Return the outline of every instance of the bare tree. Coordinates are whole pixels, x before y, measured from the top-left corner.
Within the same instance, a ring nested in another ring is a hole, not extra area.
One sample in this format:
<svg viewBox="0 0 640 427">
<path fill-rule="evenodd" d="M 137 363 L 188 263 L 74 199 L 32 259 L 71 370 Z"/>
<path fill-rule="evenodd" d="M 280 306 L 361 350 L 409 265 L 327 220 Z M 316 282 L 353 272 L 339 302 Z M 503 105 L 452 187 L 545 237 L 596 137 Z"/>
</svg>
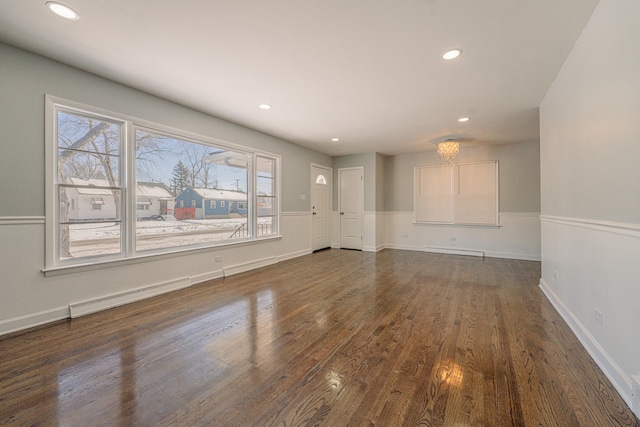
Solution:
<svg viewBox="0 0 640 427">
<path fill-rule="evenodd" d="M 153 179 L 153 172 L 157 171 L 162 160 L 168 157 L 177 157 L 180 153 L 175 147 L 175 139 L 164 135 L 160 135 L 144 131 L 136 131 L 136 170 L 138 180 L 142 179 Z M 168 187 L 170 183 L 165 183 Z M 158 177 L 160 181 L 163 178 Z"/>
<path fill-rule="evenodd" d="M 209 188 L 217 186 L 216 168 L 214 164 L 203 159 L 210 154 L 211 148 L 207 146 L 193 143 L 184 143 L 183 148 L 184 162 L 189 171 L 189 184 L 192 188 L 197 187 Z"/>
</svg>

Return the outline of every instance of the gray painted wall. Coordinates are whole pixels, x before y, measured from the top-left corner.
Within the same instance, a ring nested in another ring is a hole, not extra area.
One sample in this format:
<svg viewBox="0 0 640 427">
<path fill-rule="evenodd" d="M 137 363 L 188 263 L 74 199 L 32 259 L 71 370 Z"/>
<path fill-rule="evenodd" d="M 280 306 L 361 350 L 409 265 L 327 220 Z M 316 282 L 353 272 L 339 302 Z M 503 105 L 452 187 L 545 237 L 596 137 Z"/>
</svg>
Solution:
<svg viewBox="0 0 640 427">
<path fill-rule="evenodd" d="M 462 145 L 454 162 L 461 163 L 489 160 L 498 160 L 500 177 L 500 212 L 540 212 L 540 158 L 538 142 L 529 142 L 475 147 Z M 436 151 L 429 151 L 419 153 L 399 155 L 385 158 L 385 190 L 384 211 L 413 211 L 413 201 L 414 167 L 429 165 L 442 165 L 443 161 Z"/>
<path fill-rule="evenodd" d="M 616 24 L 609 24 L 618 30 L 610 35 L 593 30 L 584 34 L 551 87 L 541 106 L 541 128 L 544 132 L 544 142 L 541 146 L 542 164 L 542 210 L 545 215 L 640 223 L 640 55 L 639 9 L 637 1 L 621 1 L 620 6 L 636 10 L 624 16 L 615 16 Z M 604 21 L 602 31 L 610 31 L 607 27 L 608 21 Z"/>
<path fill-rule="evenodd" d="M 300 194 L 308 194 L 310 189 L 310 163 L 332 166 L 332 161 L 330 157 L 238 125 L 211 116 L 102 78 L 4 44 L 0 43 L 0 127 L 2 129 L 0 147 L 0 216 L 44 216 L 44 126 L 45 122 L 44 107 L 45 93 L 184 130 L 238 144 L 271 152 L 282 156 L 282 211 L 310 211 L 310 197 L 300 201 Z M 21 191 L 16 191 L 18 183 Z"/>
<path fill-rule="evenodd" d="M 540 107 L 541 129 L 542 271 L 541 287 L 627 402 L 633 402 L 631 379 L 635 374 L 640 384 L 640 311 L 638 307 L 640 296 L 638 256 L 640 252 L 640 91 L 640 3 L 636 0 L 601 0 L 584 30 L 547 93 Z M 640 402 L 636 394 L 634 411 L 640 416 Z M 602 321 L 596 320 L 595 311 L 602 313 Z"/>
</svg>

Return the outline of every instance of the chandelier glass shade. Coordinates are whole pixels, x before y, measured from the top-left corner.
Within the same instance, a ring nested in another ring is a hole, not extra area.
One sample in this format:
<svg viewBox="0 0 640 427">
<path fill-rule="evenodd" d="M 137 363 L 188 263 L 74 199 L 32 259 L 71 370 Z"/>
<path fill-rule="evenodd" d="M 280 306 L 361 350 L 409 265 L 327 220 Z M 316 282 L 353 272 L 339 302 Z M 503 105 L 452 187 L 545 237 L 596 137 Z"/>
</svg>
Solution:
<svg viewBox="0 0 640 427">
<path fill-rule="evenodd" d="M 445 161 L 448 164 L 452 164 L 453 161 L 459 150 L 459 142 L 449 139 L 448 139 L 443 142 L 438 143 L 437 151 Z"/>
</svg>

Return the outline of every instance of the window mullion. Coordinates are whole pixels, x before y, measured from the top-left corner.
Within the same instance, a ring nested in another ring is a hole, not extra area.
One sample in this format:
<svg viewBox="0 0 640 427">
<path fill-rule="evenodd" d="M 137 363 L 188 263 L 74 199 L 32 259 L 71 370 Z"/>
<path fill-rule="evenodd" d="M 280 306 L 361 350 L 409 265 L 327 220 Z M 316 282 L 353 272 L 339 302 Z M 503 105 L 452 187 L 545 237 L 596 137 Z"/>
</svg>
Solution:
<svg viewBox="0 0 640 427">
<path fill-rule="evenodd" d="M 127 257 L 134 256 L 136 251 L 136 208 L 137 204 L 136 187 L 136 166 L 135 161 L 136 157 L 135 128 L 128 120 L 124 125 L 125 127 L 123 146 L 123 151 L 125 154 L 123 161 L 123 165 L 125 181 L 125 196 L 124 198 L 126 211 L 125 212 L 124 237 L 125 253 Z"/>
</svg>

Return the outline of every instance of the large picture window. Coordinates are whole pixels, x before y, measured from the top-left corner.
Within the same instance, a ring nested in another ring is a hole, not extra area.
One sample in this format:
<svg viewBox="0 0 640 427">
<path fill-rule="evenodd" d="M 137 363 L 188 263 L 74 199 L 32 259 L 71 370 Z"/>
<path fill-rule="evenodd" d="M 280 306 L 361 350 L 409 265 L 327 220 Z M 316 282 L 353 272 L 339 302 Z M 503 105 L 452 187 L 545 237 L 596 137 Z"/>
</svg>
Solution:
<svg viewBox="0 0 640 427">
<path fill-rule="evenodd" d="M 226 244 L 278 235 L 278 179 L 279 157 L 265 153 L 258 153 L 247 148 L 173 130 L 168 131 L 161 125 L 140 124 L 134 119 L 49 97 L 47 102 L 48 118 L 50 126 L 48 160 L 47 235 L 49 242 L 47 253 L 47 268 L 127 258 L 162 252 Z"/>
</svg>

